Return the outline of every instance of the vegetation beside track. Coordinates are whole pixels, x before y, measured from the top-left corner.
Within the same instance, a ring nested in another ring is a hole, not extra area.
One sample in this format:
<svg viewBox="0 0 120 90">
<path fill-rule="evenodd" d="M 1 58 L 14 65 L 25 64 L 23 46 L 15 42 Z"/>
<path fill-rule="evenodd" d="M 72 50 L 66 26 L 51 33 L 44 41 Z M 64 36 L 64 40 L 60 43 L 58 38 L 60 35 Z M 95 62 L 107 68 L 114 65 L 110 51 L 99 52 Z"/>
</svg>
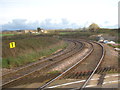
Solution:
<svg viewBox="0 0 120 90">
<path fill-rule="evenodd" d="M 54 71 L 48 72 L 48 74 L 54 74 L 59 73 L 61 72 L 56 70 Z"/>
<path fill-rule="evenodd" d="M 60 40 L 57 38 L 55 38 L 51 36 L 44 36 L 46 37 L 42 36 L 28 35 L 17 35 L 15 36 L 11 36 L 3 37 L 2 44 L 2 67 L 8 68 L 17 67 L 28 63 L 33 62 L 41 58 L 41 57 L 48 56 L 60 49 L 62 49 L 66 47 L 67 45 L 64 41 Z M 16 47 L 14 48 L 9 48 L 9 44 L 10 42 L 14 42 L 16 43 Z"/>
<path fill-rule="evenodd" d="M 108 45 L 114 48 L 120 48 L 120 45 L 115 45 L 117 46 L 109 44 Z"/>
<path fill-rule="evenodd" d="M 105 37 L 105 39 L 110 39 L 110 41 L 112 37 L 113 38 L 115 39 L 112 41 L 118 42 L 118 38 L 117 40 L 118 36 L 120 36 L 120 33 L 118 31 L 120 30 L 116 29 L 100 29 L 97 31 L 92 32 L 88 30 L 84 31 L 86 30 L 81 30 L 77 29 L 75 30 L 68 30 L 70 31 L 64 30 L 55 30 L 51 32 L 53 33 L 54 31 L 55 34 L 61 36 L 59 37 L 68 38 L 79 38 L 89 40 L 97 40 L 96 37 L 98 35 L 102 34 L 103 37 Z M 93 36 L 95 37 L 90 37 Z"/>
</svg>

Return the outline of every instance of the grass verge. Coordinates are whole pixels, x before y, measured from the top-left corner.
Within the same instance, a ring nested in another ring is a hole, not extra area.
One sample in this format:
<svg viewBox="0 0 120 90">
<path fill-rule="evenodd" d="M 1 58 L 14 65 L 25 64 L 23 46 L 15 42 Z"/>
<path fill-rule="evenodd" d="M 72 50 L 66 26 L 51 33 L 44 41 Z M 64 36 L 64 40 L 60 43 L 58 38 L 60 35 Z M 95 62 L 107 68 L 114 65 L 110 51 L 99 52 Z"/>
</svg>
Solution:
<svg viewBox="0 0 120 90">
<path fill-rule="evenodd" d="M 64 41 L 51 37 L 29 37 L 25 38 L 21 37 L 22 38 L 8 38 L 3 40 L 3 47 L 2 54 L 3 52 L 2 59 L 2 67 L 5 68 L 9 68 L 18 67 L 29 63 L 34 62 L 37 60 L 38 60 L 42 57 L 48 56 L 52 54 L 58 50 L 63 49 L 67 47 L 67 43 L 64 42 Z M 9 48 L 9 42 L 12 42 L 10 41 L 15 41 L 17 43 L 16 48 L 12 49 Z"/>
<path fill-rule="evenodd" d="M 114 48 L 120 48 L 120 45 L 115 45 L 117 46 L 109 44 L 107 45 Z"/>
<path fill-rule="evenodd" d="M 56 71 L 58 70 L 54 71 L 48 72 L 48 74 L 53 74 L 60 73 L 60 71 Z"/>
<path fill-rule="evenodd" d="M 67 45 L 66 42 L 65 44 L 56 46 L 52 48 L 46 49 L 41 50 L 43 51 L 38 52 L 34 52 L 20 56 L 14 57 L 16 58 L 12 57 L 4 58 L 2 60 L 2 67 L 5 68 L 9 68 L 21 66 L 28 63 L 34 62 L 40 58 L 40 57 L 47 56 L 51 55 L 51 54 L 60 49 L 64 49 Z"/>
</svg>

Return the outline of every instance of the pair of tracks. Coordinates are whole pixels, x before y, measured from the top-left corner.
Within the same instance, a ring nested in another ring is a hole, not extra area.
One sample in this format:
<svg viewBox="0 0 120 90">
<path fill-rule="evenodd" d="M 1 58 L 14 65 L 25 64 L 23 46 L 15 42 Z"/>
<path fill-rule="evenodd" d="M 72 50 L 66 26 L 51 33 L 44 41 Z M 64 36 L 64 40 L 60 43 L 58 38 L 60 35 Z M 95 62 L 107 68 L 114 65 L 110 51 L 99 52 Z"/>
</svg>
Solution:
<svg viewBox="0 0 120 90">
<path fill-rule="evenodd" d="M 93 43 L 92 43 L 88 43 L 91 44 L 92 47 L 88 54 L 83 58 L 75 64 L 69 68 L 59 75 L 45 84 L 42 86 L 38 88 L 38 90 L 42 90 L 46 88 L 47 86 L 47 88 L 51 87 L 50 84 L 51 84 L 59 79 L 63 78 L 64 80 L 64 77 L 68 76 L 70 73 L 78 70 L 78 72 L 80 67 L 81 69 L 80 65 L 82 61 L 83 63 L 87 57 L 88 59 L 90 55 L 91 57 L 91 54 L 96 52 L 94 47 Z M 76 89 L 80 89 L 83 90 L 91 79 L 95 73 L 98 69 L 98 68 L 100 65 L 104 57 L 105 53 L 103 45 L 98 43 L 94 42 L 95 45 L 96 43 L 101 49 L 99 50 L 102 50 L 98 52 L 101 52 L 100 55 L 97 56 L 97 62 L 95 63 L 96 65 L 91 69 L 93 69 L 91 73 L 90 72 L 88 77 L 87 77 L 85 82 L 83 83 L 81 83 L 83 84 L 77 87 L 80 87 Z M 92 63 L 94 63 L 93 61 Z M 54 85 L 53 86 L 54 88 Z"/>
<path fill-rule="evenodd" d="M 8 85 L 14 83 L 14 82 L 26 77 L 27 77 L 37 72 L 39 72 L 44 69 L 51 66 L 64 60 L 65 59 L 70 57 L 78 52 L 83 49 L 84 45 L 84 44 L 79 41 L 75 40 L 67 40 L 67 43 L 68 41 L 70 45 L 62 52 L 60 52 L 48 58 L 46 58 L 42 60 L 39 61 L 39 62 L 31 64 L 22 68 L 16 70 L 12 72 L 5 74 L 1 77 L 3 78 L 2 84 L 3 82 L 2 87 L 5 88 L 10 86 Z"/>
<path fill-rule="evenodd" d="M 3 75 L 3 88 L 5 88 L 9 87 L 9 84 L 11 84 L 17 81 L 18 81 L 23 78 L 28 77 L 34 73 L 37 72 L 39 72 L 44 69 L 50 66 L 55 65 L 55 64 L 60 62 L 63 61 L 63 60 L 73 56 L 75 54 L 79 52 L 83 49 L 84 45 L 84 44 L 77 40 L 78 41 L 74 40 L 67 40 L 68 42 L 72 42 L 71 45 L 72 46 L 68 46 L 70 47 L 66 49 L 62 52 L 58 53 L 59 54 L 52 56 L 54 57 L 50 57 L 46 59 L 41 60 L 41 61 L 36 63 L 32 65 L 30 65 L 15 71 L 14 72 Z M 89 43 L 91 46 L 92 47 L 87 54 L 88 55 L 83 56 L 85 57 L 80 60 L 75 64 L 57 76 L 56 77 L 45 84 L 38 88 L 40 90 L 44 89 L 50 84 L 56 80 L 63 77 L 64 76 L 73 70 L 77 70 L 75 69 L 80 66 L 78 65 L 85 60 L 85 59 L 91 55 L 94 49 L 93 44 L 91 43 Z M 101 63 L 104 56 L 104 47 L 100 44 L 96 43 L 101 47 L 101 56 L 100 54 L 99 58 L 100 56 L 99 61 L 95 67 L 93 71 L 86 80 L 86 82 L 80 87 L 81 89 L 85 88 L 85 87 L 90 80 L 94 74 L 96 70 L 97 70 Z"/>
<path fill-rule="evenodd" d="M 102 44 L 98 44 L 102 47 L 102 53 L 99 61 L 95 67 L 95 68 L 91 74 L 87 79 L 83 85 L 82 84 L 81 90 L 83 90 L 88 83 L 95 73 L 102 62 L 103 59 L 105 54 L 104 48 Z"/>
</svg>

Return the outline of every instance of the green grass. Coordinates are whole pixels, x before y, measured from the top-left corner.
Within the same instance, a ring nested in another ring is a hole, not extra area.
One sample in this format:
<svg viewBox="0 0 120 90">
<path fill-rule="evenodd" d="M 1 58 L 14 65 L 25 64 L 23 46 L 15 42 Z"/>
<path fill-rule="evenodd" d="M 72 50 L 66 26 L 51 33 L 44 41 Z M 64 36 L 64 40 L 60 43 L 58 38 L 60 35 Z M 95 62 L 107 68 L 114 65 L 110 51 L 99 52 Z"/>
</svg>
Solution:
<svg viewBox="0 0 120 90">
<path fill-rule="evenodd" d="M 62 34 L 60 34 L 61 37 L 66 38 L 83 38 L 84 36 L 84 38 L 88 39 L 89 36 L 94 35 L 94 33 L 88 32 L 84 32 L 80 31 L 82 32 L 73 32 Z M 88 38 L 86 38 L 86 37 L 87 37 Z"/>
<path fill-rule="evenodd" d="M 76 34 L 78 32 L 60 32 L 59 35 L 67 35 L 72 34 Z"/>
<path fill-rule="evenodd" d="M 119 73 L 118 71 L 111 70 L 109 71 L 105 72 L 108 74 Z"/>
<path fill-rule="evenodd" d="M 60 49 L 62 49 L 66 47 L 68 45 L 63 41 L 56 38 L 50 37 L 44 36 L 46 37 L 36 36 L 15 36 L 13 37 L 7 37 L 3 38 L 2 55 L 3 59 L 2 60 L 2 67 L 7 68 L 9 68 L 21 66 L 31 62 L 33 62 L 44 56 L 48 56 L 55 52 L 56 51 Z M 16 48 L 9 48 L 9 42 L 13 42 L 12 41 L 16 42 Z"/>
<path fill-rule="evenodd" d="M 0 36 L 12 36 L 16 34 L 14 34 L 0 34 Z"/>
<path fill-rule="evenodd" d="M 48 72 L 48 74 L 54 74 L 59 73 L 61 72 L 56 70 L 54 71 Z"/>
<path fill-rule="evenodd" d="M 120 44 L 120 41 L 115 42 L 119 44 Z"/>
<path fill-rule="evenodd" d="M 104 34 L 108 34 L 112 36 L 118 36 L 119 32 L 118 34 L 118 30 L 112 30 L 114 29 L 107 30 L 105 29 L 101 30 L 103 29 L 100 30 L 96 33 L 101 34 L 101 33 Z"/>
<path fill-rule="evenodd" d="M 34 52 L 20 56 L 16 56 L 18 57 L 14 58 L 15 57 L 3 58 L 2 62 L 3 61 L 2 63 L 3 67 L 7 67 L 8 68 L 13 67 L 17 67 L 28 63 L 36 61 L 38 59 L 43 56 L 49 56 L 50 55 L 59 49 L 64 48 L 65 48 L 66 45 L 59 45 L 61 46 L 56 46 L 53 48 L 47 49 L 43 49 L 43 51 L 38 52 Z"/>
<path fill-rule="evenodd" d="M 79 38 L 89 40 L 96 40 L 96 38 L 95 37 L 91 38 L 88 38 L 92 35 L 96 35 L 101 34 L 111 36 L 118 37 L 120 34 L 116 28 L 116 30 L 114 29 L 101 29 L 95 32 L 85 31 L 78 31 L 77 29 L 73 31 L 77 31 L 75 32 L 59 32 L 59 34 L 58 35 L 64 38 Z M 116 39 L 115 41 L 117 41 Z M 57 31 L 57 30 L 56 29 L 56 31 Z M 67 30 L 66 29 L 66 31 L 67 31 Z"/>
<path fill-rule="evenodd" d="M 107 45 L 114 48 L 120 48 L 120 45 L 115 46 L 110 44 Z"/>
</svg>

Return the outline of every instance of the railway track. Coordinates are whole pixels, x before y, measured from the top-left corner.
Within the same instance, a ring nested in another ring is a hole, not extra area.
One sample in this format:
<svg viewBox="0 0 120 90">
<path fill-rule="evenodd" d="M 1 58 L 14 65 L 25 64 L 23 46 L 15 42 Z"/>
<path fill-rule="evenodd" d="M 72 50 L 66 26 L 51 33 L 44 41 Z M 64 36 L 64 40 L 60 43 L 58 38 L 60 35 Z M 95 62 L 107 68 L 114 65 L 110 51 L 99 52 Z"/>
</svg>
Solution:
<svg viewBox="0 0 120 90">
<path fill-rule="evenodd" d="M 84 45 L 84 44 L 79 41 L 75 40 L 68 40 L 68 42 L 72 42 L 72 45 L 68 47 L 70 48 L 65 49 L 64 52 L 61 52 L 57 54 L 54 56 L 50 57 L 46 59 L 40 60 L 39 62 L 32 64 L 31 64 L 27 66 L 14 71 L 6 74 L 2 76 L 3 80 L 2 85 L 3 88 L 9 87 L 9 83 L 11 85 L 13 83 L 20 80 L 21 79 L 29 76 L 33 74 L 34 73 L 42 71 L 40 70 L 44 70 L 44 69 L 53 65 L 60 62 L 65 59 L 70 57 L 78 52 L 83 49 Z"/>
<path fill-rule="evenodd" d="M 59 83 L 59 81 L 57 80 L 61 79 L 59 80 L 64 79 L 66 78 L 64 77 L 70 77 L 68 78 L 75 77 L 77 76 L 75 75 L 74 77 L 74 74 L 70 74 L 76 71 L 80 71 L 81 65 L 81 63 L 85 63 L 83 62 L 90 60 L 88 59 L 93 58 L 92 55 L 94 53 L 98 52 L 96 49 L 95 51 L 96 47 L 95 49 L 93 43 L 91 43 L 92 47 L 89 53 L 83 58 L 75 64 L 60 74 L 56 77 L 45 84 L 38 88 L 38 90 L 42 90 L 46 88 L 51 88 L 53 85 L 53 88 L 55 83 Z M 77 85 L 78 88 L 75 89 L 81 89 L 81 90 L 85 88 L 85 87 L 93 76 L 98 69 L 98 68 L 100 65 L 103 59 L 105 53 L 104 48 L 102 44 L 96 43 L 94 41 L 94 44 L 98 45 L 100 49 L 99 53 L 100 52 L 101 52 L 99 56 L 96 57 L 96 61 L 95 61 L 93 69 L 92 67 L 92 72 L 86 74 L 88 74 L 88 75 L 85 82 L 81 84 L 81 82 L 79 88 Z M 91 68 L 90 69 L 91 71 Z"/>
<path fill-rule="evenodd" d="M 29 68 L 30 67 L 38 64 L 45 61 L 55 57 L 57 57 L 68 52 L 72 49 L 75 48 L 75 43 L 70 41 L 71 40 L 66 41 L 68 40 L 65 41 L 69 44 L 67 48 L 58 52 L 54 54 L 48 58 L 44 58 L 41 60 L 40 58 L 40 61 L 33 63 L 30 64 L 26 66 L 23 66 L 21 69 L 21 67 L 14 70 L 10 72 L 3 74 L 2 73 L 2 77 L 8 76 L 9 74 L 13 73 L 18 72 L 26 68 Z"/>
<path fill-rule="evenodd" d="M 102 44 L 98 44 L 102 47 L 102 53 L 99 61 L 95 67 L 93 71 L 87 79 L 82 86 L 81 88 L 80 86 L 80 90 L 84 90 L 86 86 L 93 76 L 99 67 L 102 62 L 103 59 L 105 54 L 104 47 Z"/>
</svg>

